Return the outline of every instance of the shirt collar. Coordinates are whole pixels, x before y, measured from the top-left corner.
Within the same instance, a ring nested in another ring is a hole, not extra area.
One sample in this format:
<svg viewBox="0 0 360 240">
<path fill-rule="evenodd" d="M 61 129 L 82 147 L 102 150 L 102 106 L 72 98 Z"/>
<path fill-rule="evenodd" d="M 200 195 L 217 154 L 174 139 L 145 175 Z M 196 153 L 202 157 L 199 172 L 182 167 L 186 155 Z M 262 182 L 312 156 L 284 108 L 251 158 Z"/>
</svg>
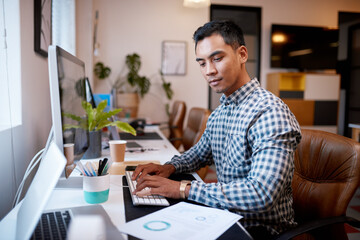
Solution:
<svg viewBox="0 0 360 240">
<path fill-rule="evenodd" d="M 232 103 L 239 104 L 243 99 L 257 88 L 260 87 L 260 83 L 258 82 L 257 78 L 254 78 L 249 81 L 249 82 L 242 86 L 233 93 L 228 97 L 225 96 L 225 94 L 222 95 L 220 99 L 220 103 L 222 104 L 226 104 L 227 105 Z"/>
</svg>

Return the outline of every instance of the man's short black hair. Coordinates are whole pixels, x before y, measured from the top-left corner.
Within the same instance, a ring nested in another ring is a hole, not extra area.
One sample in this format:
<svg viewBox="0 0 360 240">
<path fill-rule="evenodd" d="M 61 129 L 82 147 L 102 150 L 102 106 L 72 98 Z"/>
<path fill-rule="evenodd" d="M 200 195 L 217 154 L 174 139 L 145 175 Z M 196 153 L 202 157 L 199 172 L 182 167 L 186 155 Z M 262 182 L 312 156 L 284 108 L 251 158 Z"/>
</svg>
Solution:
<svg viewBox="0 0 360 240">
<path fill-rule="evenodd" d="M 210 36 L 214 34 L 218 34 L 221 35 L 224 40 L 225 43 L 231 46 L 234 50 L 243 45 L 245 46 L 245 43 L 242 29 L 235 23 L 233 21 L 227 20 L 215 20 L 207 23 L 197 29 L 194 33 L 193 38 L 195 42 L 195 48 L 196 50 L 197 43 L 205 38 Z"/>
</svg>

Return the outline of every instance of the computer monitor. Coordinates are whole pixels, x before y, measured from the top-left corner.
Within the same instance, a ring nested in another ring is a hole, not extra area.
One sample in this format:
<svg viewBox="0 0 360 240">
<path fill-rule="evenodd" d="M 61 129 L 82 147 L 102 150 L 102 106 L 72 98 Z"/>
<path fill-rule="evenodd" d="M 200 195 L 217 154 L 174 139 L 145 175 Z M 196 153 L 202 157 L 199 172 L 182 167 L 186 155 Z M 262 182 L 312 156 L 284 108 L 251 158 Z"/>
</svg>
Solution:
<svg viewBox="0 0 360 240">
<path fill-rule="evenodd" d="M 85 81 L 86 93 L 86 98 L 87 102 L 89 102 L 91 104 L 93 108 L 96 108 L 96 104 L 94 98 L 91 88 L 91 86 L 88 78 L 86 77 Z"/>
<path fill-rule="evenodd" d="M 78 125 L 77 122 L 69 118 L 62 115 L 62 113 L 68 113 L 83 117 L 86 117 L 86 113 L 82 106 L 82 101 L 87 100 L 86 91 L 86 87 L 85 66 L 84 62 L 79 59 L 58 46 L 49 46 L 48 51 L 48 61 L 50 86 L 51 104 L 53 128 L 53 140 L 59 148 L 63 151 L 64 144 L 69 143 L 74 143 L 74 160 L 79 160 L 87 149 L 89 144 L 88 135 L 88 131 L 78 128 L 65 129 L 63 125 L 68 124 Z"/>
</svg>

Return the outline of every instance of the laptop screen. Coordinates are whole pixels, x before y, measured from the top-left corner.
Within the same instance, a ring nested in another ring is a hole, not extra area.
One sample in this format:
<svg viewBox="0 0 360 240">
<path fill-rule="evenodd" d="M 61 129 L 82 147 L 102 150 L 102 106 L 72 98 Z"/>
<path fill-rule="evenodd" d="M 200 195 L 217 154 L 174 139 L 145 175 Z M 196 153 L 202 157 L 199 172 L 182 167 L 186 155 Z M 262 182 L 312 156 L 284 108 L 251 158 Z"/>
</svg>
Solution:
<svg viewBox="0 0 360 240">
<path fill-rule="evenodd" d="M 50 145 L 48 150 L 41 162 L 36 174 L 22 202 L 18 213 L 16 227 L 16 239 L 29 239 L 35 228 L 50 196 L 66 164 L 66 159 L 57 146 L 52 142 Z"/>
</svg>

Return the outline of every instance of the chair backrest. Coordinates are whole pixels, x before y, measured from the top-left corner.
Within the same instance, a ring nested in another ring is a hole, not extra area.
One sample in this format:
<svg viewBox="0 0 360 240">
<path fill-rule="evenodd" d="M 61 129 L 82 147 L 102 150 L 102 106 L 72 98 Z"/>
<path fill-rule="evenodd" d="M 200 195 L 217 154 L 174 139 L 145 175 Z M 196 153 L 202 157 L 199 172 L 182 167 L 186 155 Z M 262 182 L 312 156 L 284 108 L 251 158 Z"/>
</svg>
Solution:
<svg viewBox="0 0 360 240">
<path fill-rule="evenodd" d="M 179 147 L 182 143 L 181 139 L 183 134 L 183 123 L 185 118 L 186 110 L 186 105 L 184 101 L 178 101 L 175 101 L 172 108 L 172 112 L 170 113 L 169 120 L 169 124 L 170 132 L 169 139 L 180 139 L 172 141 L 172 145 L 173 144 L 175 148 L 179 148 Z"/>
<path fill-rule="evenodd" d="M 346 215 L 346 210 L 360 182 L 360 144 L 351 139 L 335 134 L 317 130 L 302 129 L 302 139 L 295 153 L 295 168 L 293 182 L 292 181 L 295 217 L 298 222 L 303 222 L 328 217 Z"/>
<path fill-rule="evenodd" d="M 187 150 L 197 143 L 200 139 L 206 127 L 206 124 L 209 116 L 211 112 L 208 109 L 195 107 L 190 109 L 189 114 L 187 121 L 187 124 L 183 132 L 183 136 L 182 141 L 184 149 Z"/>
</svg>

